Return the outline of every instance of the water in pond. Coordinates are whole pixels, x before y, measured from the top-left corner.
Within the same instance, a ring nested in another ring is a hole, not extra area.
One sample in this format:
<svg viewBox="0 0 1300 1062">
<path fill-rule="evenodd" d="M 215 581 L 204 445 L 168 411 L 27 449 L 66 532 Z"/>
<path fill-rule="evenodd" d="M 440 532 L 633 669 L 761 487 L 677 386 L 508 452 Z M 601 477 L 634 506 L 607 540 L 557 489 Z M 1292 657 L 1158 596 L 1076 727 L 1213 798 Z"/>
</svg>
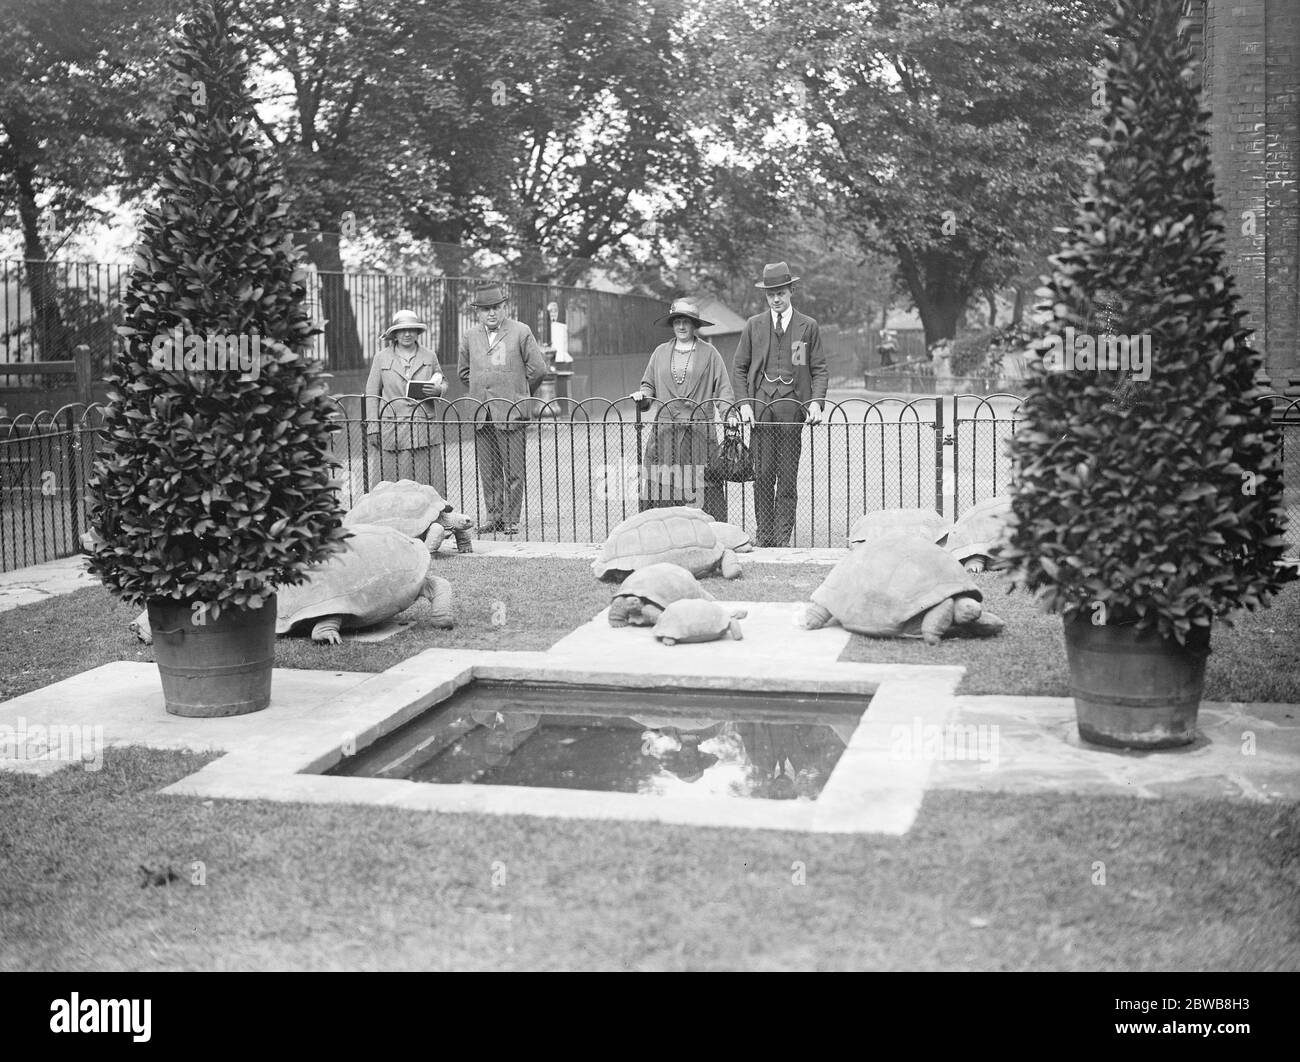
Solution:
<svg viewBox="0 0 1300 1062">
<path fill-rule="evenodd" d="M 397 778 L 421 782 L 532 786 L 659 795 L 813 800 L 818 796 L 868 703 L 865 695 L 725 692 L 701 690 L 645 689 L 553 683 L 477 681 L 331 769 L 331 775 Z"/>
</svg>

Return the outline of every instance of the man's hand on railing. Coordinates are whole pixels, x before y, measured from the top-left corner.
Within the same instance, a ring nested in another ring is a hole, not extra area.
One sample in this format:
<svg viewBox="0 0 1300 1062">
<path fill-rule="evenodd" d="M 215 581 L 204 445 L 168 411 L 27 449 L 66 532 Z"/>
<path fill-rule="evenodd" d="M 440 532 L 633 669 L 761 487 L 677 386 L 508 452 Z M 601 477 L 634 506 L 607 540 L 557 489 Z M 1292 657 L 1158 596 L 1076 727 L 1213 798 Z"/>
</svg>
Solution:
<svg viewBox="0 0 1300 1062">
<path fill-rule="evenodd" d="M 739 406 L 739 411 L 742 424 L 747 425 L 752 425 L 754 418 L 752 404 L 746 403 Z"/>
<path fill-rule="evenodd" d="M 823 411 L 821 403 L 814 401 L 809 404 L 806 417 L 806 423 L 810 425 L 815 425 L 821 423 L 823 419 Z"/>
</svg>

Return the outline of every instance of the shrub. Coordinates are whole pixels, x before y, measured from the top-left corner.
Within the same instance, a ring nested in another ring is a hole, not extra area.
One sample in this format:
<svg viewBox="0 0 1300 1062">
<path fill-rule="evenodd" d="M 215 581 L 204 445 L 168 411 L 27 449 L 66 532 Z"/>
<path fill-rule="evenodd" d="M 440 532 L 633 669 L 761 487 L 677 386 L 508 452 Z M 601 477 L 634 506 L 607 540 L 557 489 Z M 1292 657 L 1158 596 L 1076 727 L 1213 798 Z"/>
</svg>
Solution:
<svg viewBox="0 0 1300 1062">
<path fill-rule="evenodd" d="M 1206 130 L 1189 53 L 1177 35 L 1178 4 L 1172 0 L 1148 4 L 1122 0 L 1110 27 L 1104 136 L 1092 141 L 1097 159 L 1071 229 L 1040 295 L 1050 300 L 1052 317 L 1033 357 L 1022 422 L 1011 443 L 1015 472 L 1010 558 L 1021 581 L 1069 619 L 1099 606 L 1106 623 L 1133 623 L 1184 643 L 1189 630 L 1239 607 L 1258 608 L 1293 574 L 1281 566 L 1284 515 L 1279 441 L 1256 381 L 1262 359 L 1249 347 L 1231 276 L 1224 267 L 1222 222 L 1214 197 Z M 1077 336 L 1106 332 L 1150 336 L 1150 378 L 1138 368 L 1052 370 L 1049 357 L 1067 346 L 1071 327 Z"/>
<path fill-rule="evenodd" d="M 304 307 L 305 289 L 273 164 L 254 139 L 243 52 L 231 37 L 224 0 L 215 0 L 186 25 L 176 56 L 170 159 L 158 186 L 158 207 L 147 211 L 124 302 L 123 343 L 109 378 L 109 403 L 89 488 L 89 569 L 114 591 L 136 605 L 160 598 L 206 602 L 214 619 L 225 604 L 258 608 L 277 585 L 301 582 L 305 569 L 336 551 L 344 534 L 328 451 L 333 424 L 319 368 L 307 358 L 314 328 Z M 259 364 L 251 371 L 160 367 L 152 349 L 156 337 L 244 336 L 250 348 L 260 344 Z"/>
</svg>

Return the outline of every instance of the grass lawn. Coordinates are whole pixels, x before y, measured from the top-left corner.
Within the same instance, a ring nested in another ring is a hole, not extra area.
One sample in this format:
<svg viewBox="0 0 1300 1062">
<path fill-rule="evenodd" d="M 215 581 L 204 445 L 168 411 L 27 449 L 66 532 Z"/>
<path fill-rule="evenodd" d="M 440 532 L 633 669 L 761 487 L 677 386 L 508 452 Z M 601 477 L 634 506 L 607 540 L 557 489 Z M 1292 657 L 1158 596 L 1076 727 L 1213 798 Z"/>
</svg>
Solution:
<svg viewBox="0 0 1300 1062">
<path fill-rule="evenodd" d="M 156 790 L 200 768 L 208 756 L 136 748 L 107 751 L 101 772 L 69 768 L 45 778 L 0 774 L 0 969 L 841 969 L 1300 970 L 1300 808 L 1210 801 L 936 792 L 927 795 L 915 827 L 903 838 L 837 837 L 654 825 L 409 812 L 387 808 L 193 800 L 159 796 Z M 278 641 L 279 666 L 378 671 L 432 645 L 543 649 L 603 608 L 613 588 L 594 579 L 585 561 L 447 557 L 442 567 L 459 594 L 459 624 L 453 632 L 433 630 L 423 602 L 410 611 L 416 626 L 385 643 L 318 646 L 302 638 Z M 112 660 L 153 658 L 125 629 L 135 612 L 98 587 L 0 614 L 0 641 L 6 648 L 1 700 Z M 844 659 L 966 664 L 966 692 L 1065 694 L 1065 661 L 1058 619 L 1039 615 L 1024 594 L 1005 595 L 1002 577 L 985 575 L 990 606 L 1010 623 L 1001 639 L 924 645 L 853 637 Z M 1216 633 L 1206 697 L 1296 701 L 1300 589 L 1292 584 L 1275 607 Z M 748 564 L 741 582 L 709 584 L 721 596 L 801 602 L 826 574 L 824 567 Z M 142 887 L 141 867 L 174 869 L 181 879 L 169 885 Z M 190 885 L 197 861 L 203 864 L 204 885 Z"/>
<path fill-rule="evenodd" d="M 1300 970 L 1300 813 L 1294 808 L 1191 801 L 934 793 L 927 797 L 917 824 L 905 838 L 848 838 L 636 824 L 414 813 L 390 809 L 190 800 L 157 796 L 156 789 L 197 769 L 205 759 L 190 753 L 110 749 L 100 772 L 67 769 L 45 779 L 0 774 L 0 968 L 74 970 L 245 969 L 841 969 Z M 143 887 L 139 867 L 174 868 L 183 879 L 168 886 Z M 191 885 L 195 861 L 202 862 L 205 884 Z"/>
<path fill-rule="evenodd" d="M 439 571 L 451 580 L 457 593 L 458 625 L 453 631 L 438 631 L 428 624 L 427 604 L 421 601 L 406 614 L 414 626 L 382 643 L 321 646 L 301 637 L 277 641 L 277 667 L 379 672 L 431 646 L 526 650 L 544 650 L 607 606 L 614 586 L 596 581 L 587 562 L 578 560 L 464 557 L 448 554 L 439 560 Z M 950 639 L 932 649 L 917 641 L 852 637 L 841 659 L 857 661 L 964 665 L 968 669 L 959 693 L 1068 696 L 1068 674 L 1060 619 L 1042 613 L 1024 592 L 1008 594 L 1006 578 L 995 574 L 977 576 L 989 608 L 1008 621 L 1007 632 L 993 640 Z M 0 614 L 0 639 L 12 664 L 0 676 L 0 700 L 8 699 L 113 660 L 153 660 L 152 649 L 139 644 L 125 628 L 138 612 L 97 587 L 89 588 Z M 1291 583 L 1266 611 L 1238 616 L 1237 627 L 1216 626 L 1207 671 L 1206 700 L 1300 702 L 1300 584 Z M 823 566 L 745 563 L 743 579 L 733 583 L 711 580 L 708 585 L 719 596 L 758 601 L 805 601 L 829 570 Z"/>
</svg>

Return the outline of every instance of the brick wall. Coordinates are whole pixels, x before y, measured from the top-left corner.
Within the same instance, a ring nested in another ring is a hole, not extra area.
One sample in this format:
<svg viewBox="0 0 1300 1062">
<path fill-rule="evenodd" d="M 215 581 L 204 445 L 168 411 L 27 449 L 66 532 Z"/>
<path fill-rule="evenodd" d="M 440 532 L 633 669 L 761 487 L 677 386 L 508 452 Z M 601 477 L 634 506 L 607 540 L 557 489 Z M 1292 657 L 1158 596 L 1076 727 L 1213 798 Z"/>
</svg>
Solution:
<svg viewBox="0 0 1300 1062">
<path fill-rule="evenodd" d="M 1185 0 L 1183 32 L 1202 55 L 1203 103 L 1210 111 L 1211 148 L 1217 194 L 1224 209 L 1229 260 L 1256 345 L 1263 353 L 1272 386 L 1300 394 L 1300 206 L 1296 185 L 1300 125 L 1300 0 Z"/>
</svg>

